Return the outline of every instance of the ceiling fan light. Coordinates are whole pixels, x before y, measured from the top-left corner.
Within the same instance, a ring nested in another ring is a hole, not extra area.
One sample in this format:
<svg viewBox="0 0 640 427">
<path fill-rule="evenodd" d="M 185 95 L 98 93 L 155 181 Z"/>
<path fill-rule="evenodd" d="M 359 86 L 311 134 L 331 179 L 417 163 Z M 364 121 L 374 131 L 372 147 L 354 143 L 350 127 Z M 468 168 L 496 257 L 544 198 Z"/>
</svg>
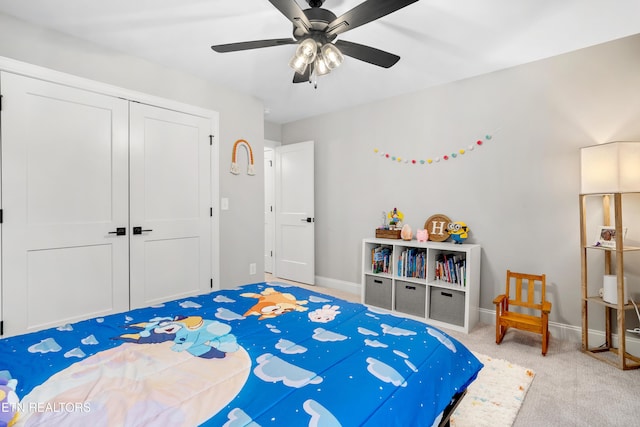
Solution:
<svg viewBox="0 0 640 427">
<path fill-rule="evenodd" d="M 296 71 L 296 73 L 303 75 L 308 65 L 305 59 L 306 58 L 301 57 L 296 54 L 291 59 L 289 63 L 289 66 Z"/>
<path fill-rule="evenodd" d="M 314 68 L 315 74 L 319 76 L 324 75 L 325 75 L 331 72 L 331 70 L 327 65 L 322 54 L 318 54 L 317 59 L 316 57 Z"/>
<path fill-rule="evenodd" d="M 329 69 L 333 69 L 341 65 L 344 59 L 343 55 L 340 51 L 333 43 L 328 43 L 322 46 L 321 51 L 324 61 Z"/>
<path fill-rule="evenodd" d="M 311 38 L 307 38 L 301 42 L 298 46 L 296 50 L 296 56 L 305 60 L 306 64 L 310 64 L 315 60 L 317 52 L 317 45 L 316 41 Z"/>
</svg>

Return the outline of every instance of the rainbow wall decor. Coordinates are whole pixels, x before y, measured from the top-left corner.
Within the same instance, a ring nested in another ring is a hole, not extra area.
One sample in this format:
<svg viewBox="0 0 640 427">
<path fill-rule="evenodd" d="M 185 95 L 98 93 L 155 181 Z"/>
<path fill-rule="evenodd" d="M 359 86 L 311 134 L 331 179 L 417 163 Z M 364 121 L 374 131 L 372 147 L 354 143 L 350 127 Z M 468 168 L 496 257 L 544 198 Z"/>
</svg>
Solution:
<svg viewBox="0 0 640 427">
<path fill-rule="evenodd" d="M 238 139 L 234 144 L 232 152 L 232 158 L 231 173 L 236 175 L 240 174 L 240 170 L 237 161 L 237 151 L 239 146 L 243 146 L 246 148 L 248 155 L 248 162 L 247 175 L 255 175 L 253 151 L 250 145 L 247 141 L 243 139 Z"/>
</svg>

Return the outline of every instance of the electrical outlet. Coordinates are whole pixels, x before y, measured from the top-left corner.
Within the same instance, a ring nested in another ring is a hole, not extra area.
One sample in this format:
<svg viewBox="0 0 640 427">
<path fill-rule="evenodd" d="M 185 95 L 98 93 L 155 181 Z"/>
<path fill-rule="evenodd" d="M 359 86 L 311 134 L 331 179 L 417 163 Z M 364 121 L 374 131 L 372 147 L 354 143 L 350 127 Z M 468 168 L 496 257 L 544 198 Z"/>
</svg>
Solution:
<svg viewBox="0 0 640 427">
<path fill-rule="evenodd" d="M 255 263 L 251 263 L 249 266 L 249 274 L 251 275 L 255 275 L 256 273 L 256 265 Z"/>
</svg>

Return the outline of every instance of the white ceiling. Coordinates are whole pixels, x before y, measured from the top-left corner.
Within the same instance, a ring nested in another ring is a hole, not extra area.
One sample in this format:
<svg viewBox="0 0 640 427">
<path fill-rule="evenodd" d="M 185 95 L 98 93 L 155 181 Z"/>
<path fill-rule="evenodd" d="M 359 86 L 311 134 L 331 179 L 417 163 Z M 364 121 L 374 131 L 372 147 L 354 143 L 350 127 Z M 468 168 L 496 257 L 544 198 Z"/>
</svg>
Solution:
<svg viewBox="0 0 640 427">
<path fill-rule="evenodd" d="M 265 107 L 265 119 L 275 123 L 284 123 L 525 63 L 627 36 L 640 33 L 640 0 L 421 0 L 381 19 L 341 34 L 338 38 L 378 48 L 399 55 L 402 59 L 390 69 L 381 68 L 347 57 L 341 67 L 319 80 L 317 89 L 308 83 L 292 84 L 293 71 L 287 65 L 296 47 L 292 45 L 221 54 L 211 51 L 210 45 L 254 40 L 292 37 L 292 24 L 266 0 L 0 0 L 0 12 L 170 67 L 175 68 L 261 99 Z M 363 0 L 326 0 L 324 7 L 339 16 L 359 4 Z M 309 7 L 304 0 L 296 0 L 303 9 Z"/>
</svg>

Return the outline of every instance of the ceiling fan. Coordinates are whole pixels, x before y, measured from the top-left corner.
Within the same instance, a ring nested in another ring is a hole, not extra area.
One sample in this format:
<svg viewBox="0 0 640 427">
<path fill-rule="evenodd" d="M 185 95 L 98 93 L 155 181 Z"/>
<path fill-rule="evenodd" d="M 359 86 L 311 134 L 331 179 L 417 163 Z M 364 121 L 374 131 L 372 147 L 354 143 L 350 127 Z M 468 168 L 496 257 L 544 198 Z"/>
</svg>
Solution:
<svg viewBox="0 0 640 427">
<path fill-rule="evenodd" d="M 324 75 L 341 64 L 345 55 L 380 67 L 389 68 L 399 61 L 399 56 L 368 46 L 343 40 L 336 40 L 337 36 L 345 32 L 378 19 L 407 6 L 419 0 L 367 0 L 337 18 L 333 12 L 321 7 L 325 0 L 306 0 L 310 8 L 302 10 L 295 0 L 269 0 L 271 4 L 293 23 L 293 38 L 281 38 L 216 45 L 210 46 L 214 51 L 222 53 L 285 45 L 298 44 L 296 52 L 289 64 L 295 71 L 293 82 L 298 83 L 307 81 L 311 82 L 314 76 Z"/>
</svg>

